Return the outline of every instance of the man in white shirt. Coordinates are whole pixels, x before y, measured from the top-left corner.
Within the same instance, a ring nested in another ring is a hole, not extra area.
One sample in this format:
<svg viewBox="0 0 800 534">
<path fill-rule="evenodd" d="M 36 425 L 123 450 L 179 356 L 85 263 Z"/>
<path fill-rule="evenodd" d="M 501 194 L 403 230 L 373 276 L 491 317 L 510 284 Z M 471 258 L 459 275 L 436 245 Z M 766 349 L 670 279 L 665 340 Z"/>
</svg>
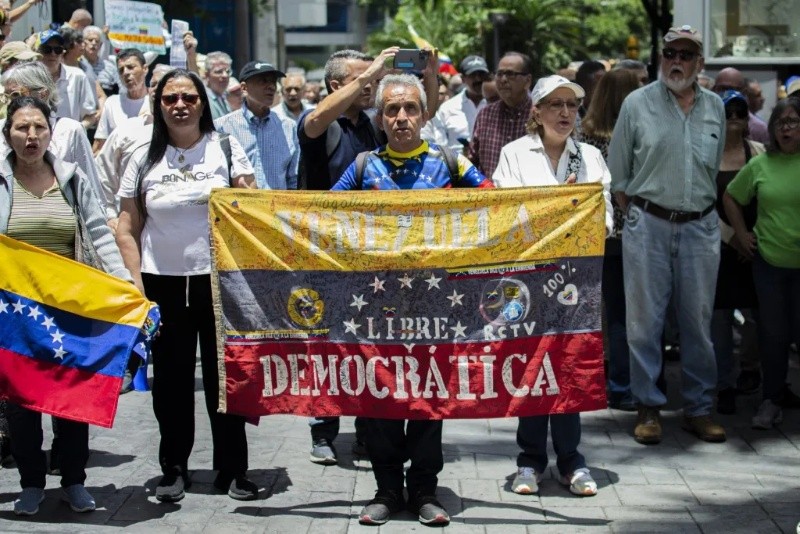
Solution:
<svg viewBox="0 0 800 534">
<path fill-rule="evenodd" d="M 89 80 L 81 69 L 67 66 L 62 64 L 62 57 L 65 52 L 64 39 L 56 30 L 46 30 L 36 35 L 35 48 L 42 56 L 41 62 L 46 66 L 56 84 L 59 97 L 59 103 L 55 113 L 55 117 L 68 117 L 83 123 L 85 127 L 93 122 L 93 118 L 96 111 L 96 101 Z"/>
<path fill-rule="evenodd" d="M 120 80 L 127 91 L 108 97 L 102 112 L 95 136 L 93 147 L 94 153 L 98 152 L 119 123 L 128 118 L 137 116 L 145 103 L 148 94 L 145 79 L 148 69 L 143 53 L 136 49 L 131 48 L 121 51 L 117 56 L 116 61 Z"/>
<path fill-rule="evenodd" d="M 465 89 L 441 105 L 434 118 L 423 128 L 422 137 L 435 143 L 446 146 L 460 154 L 470 141 L 473 126 L 478 113 L 486 104 L 482 94 L 482 84 L 492 78 L 485 59 L 479 56 L 473 55 L 465 58 L 460 65 L 460 72 L 462 73 Z"/>
</svg>

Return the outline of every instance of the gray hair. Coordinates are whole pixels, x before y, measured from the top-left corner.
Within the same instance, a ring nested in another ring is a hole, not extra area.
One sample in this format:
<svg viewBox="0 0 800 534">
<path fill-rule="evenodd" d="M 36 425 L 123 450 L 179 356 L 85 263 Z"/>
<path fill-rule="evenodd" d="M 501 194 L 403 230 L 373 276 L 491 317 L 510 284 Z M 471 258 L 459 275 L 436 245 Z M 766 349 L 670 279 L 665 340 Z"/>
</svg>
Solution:
<svg viewBox="0 0 800 534">
<path fill-rule="evenodd" d="M 362 52 L 350 49 L 338 51 L 332 54 L 327 61 L 324 68 L 324 82 L 328 93 L 333 93 L 332 89 L 330 85 L 330 80 L 342 81 L 347 75 L 347 61 L 352 60 L 356 60 L 370 62 L 374 60 L 374 58 Z"/>
<path fill-rule="evenodd" d="M 44 92 L 48 95 L 43 99 L 50 108 L 55 111 L 59 103 L 58 92 L 55 83 L 46 66 L 39 61 L 16 64 L 8 70 L 4 71 L 0 77 L 0 82 L 6 87 L 10 83 L 23 87 L 32 92 Z"/>
<path fill-rule="evenodd" d="M 151 76 L 157 76 L 161 77 L 167 73 L 175 69 L 173 66 L 166 64 L 159 63 L 159 64 L 154 65 Z"/>
<path fill-rule="evenodd" d="M 629 59 L 624 59 L 617 62 L 612 70 L 624 69 L 627 70 L 646 70 L 647 66 L 642 62 L 637 60 Z"/>
<path fill-rule="evenodd" d="M 206 55 L 205 66 L 206 75 L 211 71 L 214 64 L 219 63 L 224 63 L 230 68 L 233 62 L 231 57 L 227 53 L 220 51 L 214 51 L 210 52 Z"/>
<path fill-rule="evenodd" d="M 90 25 L 85 27 L 83 31 L 83 36 L 85 40 L 89 36 L 86 34 L 94 33 L 98 34 L 101 38 L 101 40 L 104 34 L 103 30 L 99 27 L 94 25 Z"/>
<path fill-rule="evenodd" d="M 415 76 L 408 74 L 392 74 L 384 77 L 381 81 L 377 89 L 377 93 L 375 103 L 375 107 L 382 112 L 384 105 L 383 94 L 386 88 L 397 85 L 406 87 L 415 88 L 419 91 L 420 97 L 420 103 L 423 114 L 427 113 L 427 96 L 424 88 L 420 80 Z"/>
</svg>

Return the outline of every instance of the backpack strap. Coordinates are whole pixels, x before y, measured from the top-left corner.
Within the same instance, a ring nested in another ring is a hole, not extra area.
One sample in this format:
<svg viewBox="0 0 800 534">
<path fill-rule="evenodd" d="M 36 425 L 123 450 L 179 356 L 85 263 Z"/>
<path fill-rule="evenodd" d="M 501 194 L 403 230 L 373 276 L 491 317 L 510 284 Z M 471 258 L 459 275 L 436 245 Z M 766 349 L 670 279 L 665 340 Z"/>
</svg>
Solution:
<svg viewBox="0 0 800 534">
<path fill-rule="evenodd" d="M 447 165 L 450 176 L 451 183 L 455 185 L 456 183 L 460 181 L 460 176 L 458 162 L 458 156 L 448 147 L 441 145 L 440 148 L 441 154 Z"/>
<path fill-rule="evenodd" d="M 355 190 L 361 190 L 363 187 L 363 177 L 368 157 L 369 157 L 370 153 L 369 151 L 365 151 L 360 153 L 356 156 L 355 163 L 355 176 L 356 186 Z"/>
<path fill-rule="evenodd" d="M 228 168 L 229 180 L 232 186 L 232 152 L 229 134 L 225 133 L 219 133 L 219 140 L 220 146 L 225 156 Z"/>
</svg>

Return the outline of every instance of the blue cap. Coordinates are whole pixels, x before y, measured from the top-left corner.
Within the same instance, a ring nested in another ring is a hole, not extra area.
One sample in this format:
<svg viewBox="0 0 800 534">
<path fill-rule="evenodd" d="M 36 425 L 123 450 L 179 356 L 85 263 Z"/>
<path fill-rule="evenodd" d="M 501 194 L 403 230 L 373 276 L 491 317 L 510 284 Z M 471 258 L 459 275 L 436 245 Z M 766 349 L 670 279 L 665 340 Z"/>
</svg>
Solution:
<svg viewBox="0 0 800 534">
<path fill-rule="evenodd" d="M 787 95 L 791 95 L 796 92 L 800 91 L 800 76 L 795 75 L 790 77 L 786 80 L 785 88 L 786 86 Z"/>
<path fill-rule="evenodd" d="M 63 45 L 64 41 L 64 37 L 56 30 L 49 29 L 39 33 L 36 39 L 35 46 L 37 48 L 40 46 L 45 44 L 54 39 L 58 39 Z"/>
<path fill-rule="evenodd" d="M 745 96 L 741 92 L 734 90 L 726 90 L 721 96 L 723 102 L 726 106 L 733 101 L 737 100 L 741 100 L 747 106 L 747 101 Z"/>
</svg>

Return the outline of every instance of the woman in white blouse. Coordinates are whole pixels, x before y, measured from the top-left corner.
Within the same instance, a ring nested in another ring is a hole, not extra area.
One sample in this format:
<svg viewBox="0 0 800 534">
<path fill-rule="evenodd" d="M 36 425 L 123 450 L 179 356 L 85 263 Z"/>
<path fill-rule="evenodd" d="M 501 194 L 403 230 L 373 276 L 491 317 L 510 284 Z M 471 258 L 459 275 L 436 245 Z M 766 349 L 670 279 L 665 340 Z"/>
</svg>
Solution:
<svg viewBox="0 0 800 534">
<path fill-rule="evenodd" d="M 532 92 L 533 107 L 528 125 L 529 134 L 503 147 L 497 167 L 492 178 L 497 187 L 550 186 L 564 184 L 598 182 L 603 183 L 606 206 L 606 228 L 610 230 L 612 223 L 612 210 L 609 191 L 610 175 L 601 153 L 595 147 L 574 141 L 571 136 L 575 126 L 576 116 L 585 93 L 581 87 L 561 76 L 553 75 L 538 80 Z M 547 467 L 547 432 L 549 423 L 561 483 L 568 487 L 573 494 L 584 496 L 596 495 L 598 487 L 578 450 L 581 432 L 580 414 L 545 415 L 519 418 L 517 442 L 522 450 L 517 459 L 518 472 L 512 484 L 513 491 L 524 495 L 538 492 L 538 485 Z"/>
</svg>

